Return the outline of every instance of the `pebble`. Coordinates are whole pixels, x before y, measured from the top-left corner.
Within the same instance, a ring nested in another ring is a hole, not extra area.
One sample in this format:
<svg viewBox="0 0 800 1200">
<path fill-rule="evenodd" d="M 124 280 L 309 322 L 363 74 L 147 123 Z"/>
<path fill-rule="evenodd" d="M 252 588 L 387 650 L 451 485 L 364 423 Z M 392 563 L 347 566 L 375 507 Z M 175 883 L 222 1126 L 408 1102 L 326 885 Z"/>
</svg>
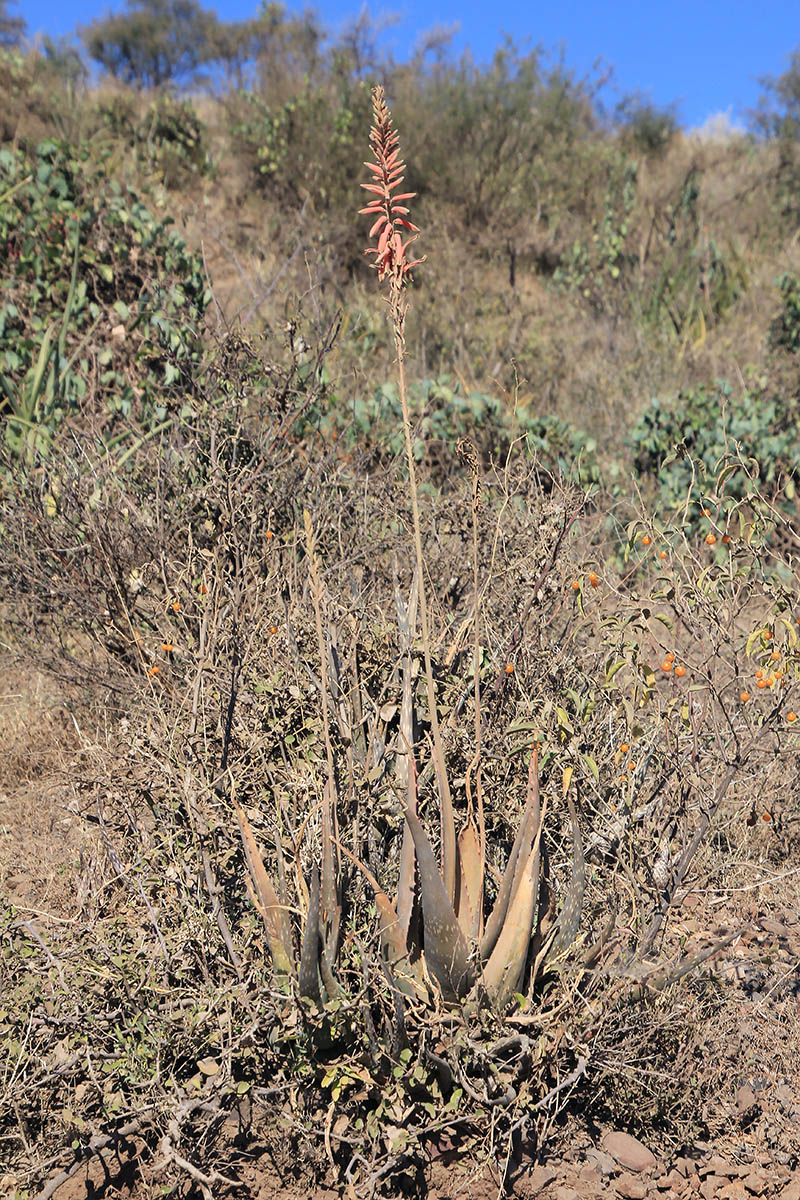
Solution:
<svg viewBox="0 0 800 1200">
<path fill-rule="evenodd" d="M 652 1152 L 637 1139 L 631 1135 L 621 1131 L 615 1131 L 605 1135 L 602 1141 L 602 1147 L 619 1164 L 629 1170 L 637 1173 L 653 1169 L 656 1165 L 656 1159 Z"/>
<path fill-rule="evenodd" d="M 708 1161 L 700 1166 L 699 1170 L 700 1176 L 714 1175 L 729 1178 L 735 1178 L 738 1174 L 738 1167 L 717 1155 L 713 1155 Z"/>
<path fill-rule="evenodd" d="M 623 1172 L 614 1182 L 614 1186 L 618 1194 L 628 1200 L 645 1200 L 648 1188 L 642 1180 L 627 1172 Z"/>
<path fill-rule="evenodd" d="M 719 1200 L 750 1200 L 749 1195 L 742 1181 L 737 1179 L 728 1183 L 719 1191 L 718 1196 Z"/>
<path fill-rule="evenodd" d="M 728 1181 L 727 1177 L 713 1174 L 706 1176 L 704 1180 L 700 1183 L 699 1191 L 704 1200 L 712 1200 L 723 1187 L 727 1185 Z"/>
<path fill-rule="evenodd" d="M 537 1165 L 528 1172 L 526 1178 L 526 1183 L 530 1185 L 534 1193 L 544 1189 L 558 1177 L 558 1171 L 550 1167 L 542 1165 Z"/>
<path fill-rule="evenodd" d="M 586 1153 L 587 1160 L 595 1164 L 599 1172 L 604 1178 L 615 1174 L 618 1168 L 614 1159 L 607 1153 L 602 1150 L 591 1148 Z"/>
</svg>

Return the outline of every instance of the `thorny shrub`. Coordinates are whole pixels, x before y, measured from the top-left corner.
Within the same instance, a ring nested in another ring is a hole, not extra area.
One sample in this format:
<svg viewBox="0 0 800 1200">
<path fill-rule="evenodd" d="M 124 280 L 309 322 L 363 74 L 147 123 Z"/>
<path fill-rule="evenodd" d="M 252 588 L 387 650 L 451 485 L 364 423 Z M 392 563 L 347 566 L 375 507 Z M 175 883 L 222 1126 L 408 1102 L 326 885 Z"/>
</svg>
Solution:
<svg viewBox="0 0 800 1200">
<path fill-rule="evenodd" d="M 155 217 L 138 195 L 110 180 L 85 151 L 50 139 L 29 152 L 0 149 L 0 260 L 6 276 L 0 313 L 0 412 L 5 418 L 5 436 L 17 453 L 36 442 L 42 447 L 67 415 L 87 408 L 100 436 L 117 442 L 130 436 L 129 417 L 138 427 L 157 424 L 175 405 L 191 412 L 192 380 L 203 349 L 200 337 L 205 309 L 210 299 L 200 259 L 189 250 L 166 217 Z"/>
</svg>

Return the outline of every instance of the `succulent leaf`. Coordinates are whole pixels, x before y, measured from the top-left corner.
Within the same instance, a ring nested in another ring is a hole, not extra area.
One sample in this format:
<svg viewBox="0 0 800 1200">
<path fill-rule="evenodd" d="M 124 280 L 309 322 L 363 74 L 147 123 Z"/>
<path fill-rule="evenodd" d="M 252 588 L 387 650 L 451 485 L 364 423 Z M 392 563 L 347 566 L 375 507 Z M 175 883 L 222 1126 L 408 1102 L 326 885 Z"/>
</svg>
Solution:
<svg viewBox="0 0 800 1200">
<path fill-rule="evenodd" d="M 240 830 L 252 887 L 251 894 L 255 905 L 265 925 L 273 966 L 277 976 L 291 976 L 294 972 L 293 953 L 286 926 L 284 909 L 279 900 L 258 848 L 251 826 L 238 800 L 234 796 L 233 803 Z"/>
<path fill-rule="evenodd" d="M 407 808 L 406 818 L 412 833 L 419 867 L 425 935 L 425 961 L 431 975 L 439 986 L 446 1001 L 453 1001 L 466 996 L 473 981 L 473 974 L 469 960 L 468 946 L 455 914 L 452 903 L 446 892 L 429 840 L 416 813 Z"/>
</svg>

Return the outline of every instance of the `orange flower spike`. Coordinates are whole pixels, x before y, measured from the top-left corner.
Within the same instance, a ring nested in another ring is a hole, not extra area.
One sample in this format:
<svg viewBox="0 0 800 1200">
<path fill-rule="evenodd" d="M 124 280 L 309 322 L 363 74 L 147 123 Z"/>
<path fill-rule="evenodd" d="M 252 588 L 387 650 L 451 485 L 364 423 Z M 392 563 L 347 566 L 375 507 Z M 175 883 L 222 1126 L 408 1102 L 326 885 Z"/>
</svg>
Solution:
<svg viewBox="0 0 800 1200">
<path fill-rule="evenodd" d="M 397 287 L 411 277 L 411 270 L 425 261 L 425 257 L 411 261 L 407 257 L 408 247 L 417 240 L 419 228 L 409 220 L 409 209 L 400 202 L 413 199 L 416 193 L 394 193 L 403 181 L 406 168 L 400 157 L 399 135 L 392 125 L 392 115 L 385 102 L 384 88 L 377 86 L 372 89 L 373 123 L 370 133 L 370 142 L 375 162 L 364 164 L 372 174 L 371 181 L 360 185 L 374 197 L 360 213 L 376 217 L 369 231 L 369 238 L 378 237 L 377 246 L 366 248 L 365 253 L 374 257 L 372 265 L 377 269 L 380 282 L 389 276 Z M 401 230 L 412 234 L 404 242 Z"/>
</svg>

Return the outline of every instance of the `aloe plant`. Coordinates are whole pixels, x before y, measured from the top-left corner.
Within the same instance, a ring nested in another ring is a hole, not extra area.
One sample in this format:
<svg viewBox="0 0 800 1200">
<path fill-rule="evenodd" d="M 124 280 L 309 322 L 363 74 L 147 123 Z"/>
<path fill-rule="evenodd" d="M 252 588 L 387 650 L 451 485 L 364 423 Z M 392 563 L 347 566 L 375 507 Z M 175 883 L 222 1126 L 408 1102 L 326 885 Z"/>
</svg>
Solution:
<svg viewBox="0 0 800 1200">
<path fill-rule="evenodd" d="M 415 194 L 400 191 L 406 169 L 382 87 L 373 88 L 370 181 L 362 185 L 371 199 L 361 211 L 374 221 L 369 234 L 377 243 L 367 249 L 380 280 L 388 283 L 389 310 L 396 350 L 414 534 L 415 574 L 408 608 L 398 592 L 396 599 L 403 664 L 403 692 L 395 770 L 398 795 L 406 796 L 397 894 L 393 901 L 370 870 L 338 840 L 336 780 L 328 711 L 344 693 L 337 680 L 331 689 L 321 609 L 322 586 L 310 514 L 303 513 L 321 672 L 327 772 L 321 805 L 321 870 L 314 866 L 309 882 L 301 885 L 302 929 L 298 959 L 285 917 L 290 905 L 284 886 L 274 889 L 245 814 L 236 806 L 250 877 L 250 892 L 264 922 L 276 975 L 283 986 L 290 977 L 300 994 L 318 1005 L 337 997 L 342 989 L 335 975 L 342 905 L 341 851 L 355 863 L 372 887 L 379 918 L 379 937 L 386 970 L 391 972 L 400 991 L 436 1003 L 487 1002 L 502 1008 L 524 987 L 531 994 L 538 976 L 550 960 L 564 953 L 577 936 L 585 881 L 580 831 L 569 789 L 572 772 L 564 772 L 564 790 L 573 826 L 573 873 L 562 915 L 554 922 L 542 833 L 546 806 L 540 802 L 537 746 L 533 746 L 524 811 L 491 912 L 486 891 L 486 852 L 481 779 L 479 603 L 476 515 L 480 490 L 476 452 L 465 441 L 458 450 L 473 467 L 473 517 L 475 752 L 466 781 L 467 816 L 459 835 L 438 714 L 432 666 L 419 507 L 404 366 L 404 338 L 408 282 L 424 258 L 410 260 L 409 249 L 420 235 L 406 204 Z M 411 681 L 411 649 L 417 608 L 420 619 L 431 740 L 429 764 L 438 802 L 442 856 L 439 864 L 417 809 L 418 780 L 414 756 L 416 726 Z M 474 767 L 478 805 L 477 827 L 473 815 L 470 775 Z M 356 714 L 347 723 L 347 738 L 360 723 Z M 410 919 L 419 901 L 421 922 Z"/>
<path fill-rule="evenodd" d="M 470 823 L 449 841 L 455 846 L 455 892 L 451 890 L 416 809 L 417 774 L 411 755 L 397 755 L 398 775 L 409 769 L 408 796 L 404 814 L 404 838 L 414 849 L 401 870 L 397 893 L 393 900 L 365 864 L 344 846 L 339 847 L 371 885 L 378 916 L 378 936 L 384 961 L 401 991 L 432 1003 L 487 1002 L 502 1009 L 520 992 L 532 993 L 536 981 L 548 965 L 567 952 L 578 934 L 585 882 L 581 834 L 570 790 L 571 772 L 565 772 L 563 789 L 573 828 L 573 869 L 561 915 L 553 919 L 547 860 L 542 841 L 546 806 L 540 799 L 537 746 L 532 747 L 524 811 L 490 912 L 484 884 L 480 850 Z M 234 801 L 245 852 L 250 896 L 263 921 L 278 986 L 284 989 L 291 983 L 301 996 L 321 1005 L 341 992 L 335 973 L 339 926 L 328 919 L 320 873 L 315 865 L 300 901 L 302 908 L 300 951 L 297 955 L 288 919 L 291 904 L 282 870 L 277 888 L 269 875 L 244 809 Z M 322 877 L 329 876 L 331 895 L 341 895 L 342 877 L 333 878 L 336 842 L 328 820 L 321 823 Z M 422 922 L 401 921 L 400 911 L 410 912 L 417 900 L 421 906 Z M 479 940 L 474 934 L 485 920 L 485 928 Z M 408 725 L 413 728 L 413 705 Z"/>
</svg>

